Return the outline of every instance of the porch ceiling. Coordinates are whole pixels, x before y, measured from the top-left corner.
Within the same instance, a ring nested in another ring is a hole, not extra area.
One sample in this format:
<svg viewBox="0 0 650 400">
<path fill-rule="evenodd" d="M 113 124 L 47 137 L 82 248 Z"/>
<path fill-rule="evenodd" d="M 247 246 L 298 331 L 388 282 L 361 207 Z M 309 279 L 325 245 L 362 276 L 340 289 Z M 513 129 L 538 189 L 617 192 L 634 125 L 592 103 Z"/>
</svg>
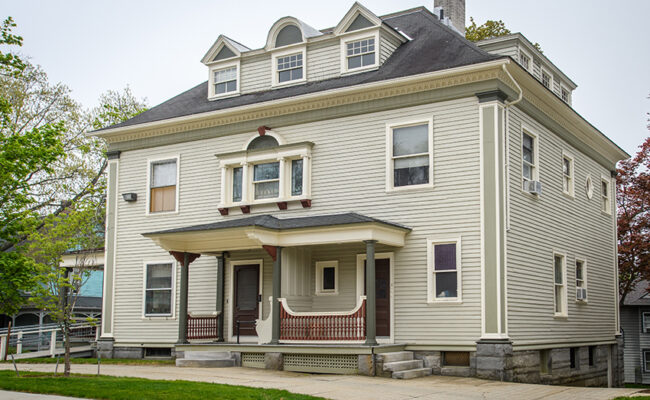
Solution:
<svg viewBox="0 0 650 400">
<path fill-rule="evenodd" d="M 312 245 L 348 243 L 374 240 L 382 244 L 398 247 L 404 246 L 405 236 L 412 230 L 405 226 L 353 213 L 287 218 L 283 219 L 268 215 L 255 216 L 186 227 L 143 234 L 165 250 L 204 254 L 217 252 L 260 248 L 265 245 L 286 247 Z"/>
</svg>

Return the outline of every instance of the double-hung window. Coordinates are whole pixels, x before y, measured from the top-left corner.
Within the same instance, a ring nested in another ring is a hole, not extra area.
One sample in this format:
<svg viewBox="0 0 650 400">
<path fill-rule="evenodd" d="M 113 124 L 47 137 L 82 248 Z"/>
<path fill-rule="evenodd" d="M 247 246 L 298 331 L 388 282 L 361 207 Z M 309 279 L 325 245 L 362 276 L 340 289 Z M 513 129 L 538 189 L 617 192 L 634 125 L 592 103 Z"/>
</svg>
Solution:
<svg viewBox="0 0 650 400">
<path fill-rule="evenodd" d="M 587 302 L 587 286 L 586 265 L 583 260 L 576 260 L 575 264 L 576 284 L 576 300 Z"/>
<path fill-rule="evenodd" d="M 525 131 L 522 136 L 522 174 L 524 182 L 529 181 L 537 180 L 538 171 L 537 170 L 537 137 Z"/>
<path fill-rule="evenodd" d="M 552 79 L 551 75 L 543 70 L 542 71 L 542 83 L 546 88 L 551 89 L 552 83 Z"/>
<path fill-rule="evenodd" d="M 277 82 L 281 83 L 304 79 L 303 78 L 303 52 L 292 54 L 276 58 L 277 68 Z"/>
<path fill-rule="evenodd" d="M 563 183 L 563 193 L 564 193 L 570 196 L 574 196 L 574 165 L 573 158 L 567 155 L 563 155 L 562 161 Z"/>
<path fill-rule="evenodd" d="M 520 63 L 524 69 L 529 70 L 530 68 L 530 64 L 531 60 L 529 56 L 522 52 L 520 52 L 519 57 Z"/>
<path fill-rule="evenodd" d="M 554 254 L 554 291 L 555 313 L 556 316 L 567 316 L 566 291 L 565 255 L 558 254 Z"/>
<path fill-rule="evenodd" d="M 642 315 L 642 332 L 645 333 L 650 333 L 650 312 L 643 312 Z"/>
<path fill-rule="evenodd" d="M 375 38 L 373 37 L 346 43 L 346 53 L 347 69 L 350 70 L 370 66 L 374 66 L 376 63 Z"/>
<path fill-rule="evenodd" d="M 147 264 L 145 275 L 145 308 L 144 312 L 145 316 L 172 316 L 173 292 L 173 263 L 161 263 L 159 264 Z"/>
<path fill-rule="evenodd" d="M 170 159 L 168 160 L 155 161 L 150 163 L 150 198 L 149 213 L 176 211 L 177 189 L 177 167 L 178 159 Z"/>
<path fill-rule="evenodd" d="M 650 350 L 643 350 L 643 369 L 646 373 L 650 372 Z"/>
<path fill-rule="evenodd" d="M 428 302 L 460 301 L 461 297 L 461 265 L 460 238 L 454 238 L 449 240 L 444 240 L 432 239 L 428 240 Z"/>
<path fill-rule="evenodd" d="M 433 160 L 432 149 L 432 121 L 413 124 L 402 126 L 389 126 L 388 132 L 389 136 L 389 168 L 388 172 L 389 188 L 398 188 L 413 187 L 431 185 L 432 181 L 432 164 Z"/>
<path fill-rule="evenodd" d="M 230 67 L 223 69 L 214 71 L 214 94 L 219 95 L 223 94 L 237 91 L 237 67 Z"/>
<path fill-rule="evenodd" d="M 611 214 L 610 197 L 609 182 L 606 178 L 602 178 L 601 181 L 601 211 L 607 214 Z"/>
<path fill-rule="evenodd" d="M 569 90 L 562 86 L 561 89 L 561 97 L 564 102 L 568 104 L 570 103 L 570 94 Z"/>
<path fill-rule="evenodd" d="M 280 162 L 273 162 L 271 163 L 264 163 L 253 165 L 254 200 L 263 199 L 275 198 L 279 197 L 280 173 Z"/>
<path fill-rule="evenodd" d="M 338 294 L 338 261 L 323 261 L 321 262 L 316 262 L 316 295 L 333 295 Z"/>
</svg>

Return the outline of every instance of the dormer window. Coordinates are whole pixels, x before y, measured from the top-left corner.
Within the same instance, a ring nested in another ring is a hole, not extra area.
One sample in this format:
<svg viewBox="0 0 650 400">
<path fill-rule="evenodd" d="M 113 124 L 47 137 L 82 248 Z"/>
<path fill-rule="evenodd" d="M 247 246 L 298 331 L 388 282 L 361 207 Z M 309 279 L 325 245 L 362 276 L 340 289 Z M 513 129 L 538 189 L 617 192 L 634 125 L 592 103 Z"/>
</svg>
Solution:
<svg viewBox="0 0 650 400">
<path fill-rule="evenodd" d="M 230 67 L 223 69 L 214 71 L 214 89 L 215 95 L 226 94 L 224 93 L 235 92 L 237 89 L 237 67 Z"/>
<path fill-rule="evenodd" d="M 297 26 L 293 25 L 287 25 L 280 30 L 277 35 L 275 42 L 275 47 L 281 47 L 296 43 L 300 43 L 303 41 L 302 34 L 301 30 Z"/>
<path fill-rule="evenodd" d="M 368 38 L 366 39 L 346 43 L 347 47 L 347 66 L 348 70 L 367 66 L 371 66 L 376 63 L 375 50 L 375 38 Z"/>
<path fill-rule="evenodd" d="M 291 82 L 289 81 L 299 80 L 303 78 L 303 57 L 302 53 L 298 53 L 276 58 L 277 64 L 278 83 Z"/>
</svg>

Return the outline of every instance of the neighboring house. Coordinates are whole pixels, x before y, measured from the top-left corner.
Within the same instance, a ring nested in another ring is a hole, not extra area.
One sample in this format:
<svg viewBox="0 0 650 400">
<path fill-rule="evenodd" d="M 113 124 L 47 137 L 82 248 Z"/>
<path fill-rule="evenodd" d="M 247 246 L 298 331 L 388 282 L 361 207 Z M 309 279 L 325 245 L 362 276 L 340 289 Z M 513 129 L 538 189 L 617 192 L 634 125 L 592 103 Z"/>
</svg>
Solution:
<svg viewBox="0 0 650 400">
<path fill-rule="evenodd" d="M 650 384 L 650 283 L 644 280 L 638 283 L 635 287 L 633 291 L 628 294 L 620 308 L 621 327 L 624 339 L 625 383 L 641 383 Z"/>
<path fill-rule="evenodd" d="M 302 371 L 375 374 L 406 378 L 434 373 L 526 382 L 620 385 L 623 380 L 618 322 L 614 187 L 615 163 L 629 156 L 570 107 L 573 83 L 520 35 L 473 44 L 457 33 L 464 27 L 464 1 L 456 0 L 442 6 L 453 19 L 443 18 L 422 7 L 379 17 L 356 2 L 335 28 L 318 30 L 290 16 L 273 23 L 264 48 L 252 49 L 221 35 L 203 58 L 209 80 L 125 122 L 94 133 L 109 143 L 106 262 L 102 332 L 98 345 L 103 357 L 176 356 L 178 365 L 227 365 L 228 361 L 246 366 Z M 226 353 L 227 359 L 204 364 L 196 354 L 209 351 Z"/>
</svg>

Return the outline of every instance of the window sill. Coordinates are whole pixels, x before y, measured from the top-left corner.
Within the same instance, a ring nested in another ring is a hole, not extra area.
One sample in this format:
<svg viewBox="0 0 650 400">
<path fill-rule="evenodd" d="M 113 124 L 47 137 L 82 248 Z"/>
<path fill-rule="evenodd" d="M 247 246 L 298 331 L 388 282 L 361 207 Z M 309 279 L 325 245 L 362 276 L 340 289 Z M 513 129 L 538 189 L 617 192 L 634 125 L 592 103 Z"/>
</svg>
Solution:
<svg viewBox="0 0 650 400">
<path fill-rule="evenodd" d="M 434 189 L 433 183 L 428 184 L 413 185 L 394 187 L 390 187 L 386 189 L 386 193 L 390 194 L 393 193 L 395 194 L 404 192 L 419 191 L 428 191 Z"/>
<path fill-rule="evenodd" d="M 172 211 L 171 211 L 149 212 L 148 213 L 147 211 L 146 216 L 150 217 L 159 216 L 171 215 L 175 215 L 179 214 L 179 209 Z"/>
<path fill-rule="evenodd" d="M 304 196 L 297 197 L 286 199 L 279 198 L 271 199 L 267 199 L 255 201 L 249 203 L 239 202 L 241 203 L 219 204 L 218 209 L 221 215 L 225 216 L 229 214 L 229 210 L 232 209 L 240 208 L 244 214 L 250 213 L 250 209 L 252 206 L 269 205 L 276 204 L 279 210 L 286 210 L 289 203 L 296 203 L 300 202 L 303 208 L 311 208 L 311 199 Z"/>
<path fill-rule="evenodd" d="M 571 200 L 575 200 L 575 195 L 564 191 L 562 193 L 564 197 L 569 199 Z"/>
<path fill-rule="evenodd" d="M 449 299 L 451 300 L 435 299 L 437 300 L 428 301 L 427 304 L 431 306 L 440 305 L 458 305 L 463 303 L 462 299 Z"/>
<path fill-rule="evenodd" d="M 342 70 L 340 75 L 342 76 L 353 75 L 359 73 L 377 70 L 380 66 L 377 64 L 374 65 L 366 66 L 352 69 Z"/>
<path fill-rule="evenodd" d="M 568 315 L 564 314 L 555 314 L 554 317 L 554 319 L 559 320 L 568 320 Z"/>
<path fill-rule="evenodd" d="M 209 101 L 213 101 L 221 99 L 233 97 L 238 96 L 241 94 L 240 91 L 236 91 L 234 92 L 230 92 L 218 95 L 210 96 L 208 98 Z"/>
<path fill-rule="evenodd" d="M 280 88 L 297 85 L 299 84 L 303 84 L 307 82 L 307 80 L 308 79 L 304 78 L 299 80 L 295 80 L 279 83 L 273 83 L 272 85 L 272 89 Z"/>
<path fill-rule="evenodd" d="M 611 217 L 612 215 L 612 213 L 603 211 L 602 209 L 601 211 L 601 215 L 608 217 Z"/>
<path fill-rule="evenodd" d="M 540 200 L 541 196 L 542 195 L 532 193 L 522 190 L 521 189 L 521 193 L 525 196 L 535 200 Z"/>
<path fill-rule="evenodd" d="M 176 317 L 170 314 L 168 315 L 147 315 L 142 317 L 141 319 L 144 320 L 176 320 Z"/>
<path fill-rule="evenodd" d="M 576 300 L 575 303 L 581 305 L 586 305 L 588 304 L 588 300 Z"/>
<path fill-rule="evenodd" d="M 334 292 L 315 292 L 315 296 L 337 296 L 339 295 L 338 291 Z"/>
</svg>

